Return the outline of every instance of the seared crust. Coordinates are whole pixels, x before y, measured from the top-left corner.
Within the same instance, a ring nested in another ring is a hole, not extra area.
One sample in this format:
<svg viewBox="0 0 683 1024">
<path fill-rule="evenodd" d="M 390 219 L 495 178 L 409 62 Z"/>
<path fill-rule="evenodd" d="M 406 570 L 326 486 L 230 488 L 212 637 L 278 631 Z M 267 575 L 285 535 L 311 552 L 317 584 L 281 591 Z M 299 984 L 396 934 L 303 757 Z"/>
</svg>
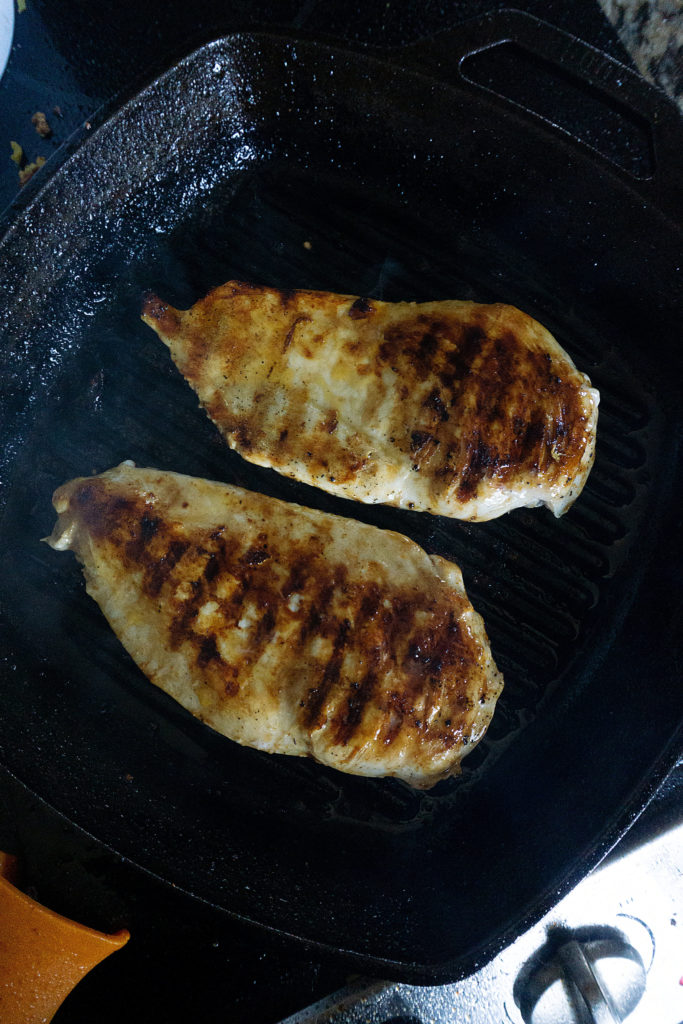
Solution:
<svg viewBox="0 0 683 1024">
<path fill-rule="evenodd" d="M 493 661 L 481 618 L 467 599 L 459 569 L 398 534 L 204 480 L 123 465 L 99 476 L 74 480 L 57 489 L 53 499 L 59 518 L 49 542 L 55 549 L 72 549 L 83 565 L 89 594 L 97 601 L 121 641 L 148 677 L 203 721 L 238 742 L 274 752 L 309 756 L 347 772 L 366 775 L 392 775 L 423 788 L 456 771 L 461 759 L 485 732 L 503 683 Z"/>
<path fill-rule="evenodd" d="M 381 502 L 469 520 L 488 520 L 518 506 L 545 504 L 560 516 L 581 491 L 593 463 L 599 394 L 546 329 L 515 307 L 467 302 L 392 303 L 315 291 L 283 291 L 231 281 L 216 289 L 186 312 L 176 310 L 154 295 L 145 299 L 143 318 L 169 347 L 175 363 L 197 393 L 204 408 L 230 444 L 247 459 L 336 494 L 366 502 Z"/>
</svg>

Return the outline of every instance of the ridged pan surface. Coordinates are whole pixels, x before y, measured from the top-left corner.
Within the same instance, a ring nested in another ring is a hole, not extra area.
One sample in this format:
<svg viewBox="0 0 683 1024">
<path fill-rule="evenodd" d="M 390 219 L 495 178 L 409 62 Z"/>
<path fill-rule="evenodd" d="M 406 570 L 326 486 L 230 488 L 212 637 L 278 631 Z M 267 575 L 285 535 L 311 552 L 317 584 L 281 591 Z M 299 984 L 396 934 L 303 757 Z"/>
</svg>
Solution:
<svg viewBox="0 0 683 1024">
<path fill-rule="evenodd" d="M 590 868 L 633 818 L 674 755 L 680 732 L 680 411 L 678 391 L 683 294 L 675 268 L 682 234 L 619 173 L 589 150 L 463 83 L 446 84 L 373 57 L 274 36 L 244 35 L 207 45 L 164 76 L 86 140 L 13 219 L 0 245 L 4 297 L 0 359 L 3 425 L 0 609 L 0 757 L 18 778 L 76 823 L 147 870 L 243 919 L 353 957 L 374 972 L 416 980 L 450 979 L 474 967 Z M 76 561 L 39 543 L 52 527 L 51 491 L 70 477 L 101 471 L 124 460 L 221 480 L 396 530 L 461 565 L 469 595 L 483 616 L 506 686 L 487 738 L 465 762 L 464 774 L 423 795 L 396 781 L 349 778 L 308 762 L 243 749 L 207 730 L 149 684 L 129 659 L 86 594 Z M 602 393 L 596 459 L 585 492 L 559 521 L 544 510 L 524 510 L 487 524 L 470 524 L 340 500 L 248 464 L 226 448 L 153 333 L 138 320 L 142 294 L 151 288 L 181 308 L 230 277 L 283 287 L 318 288 L 394 300 L 456 298 L 511 302 L 543 321 Z"/>
</svg>

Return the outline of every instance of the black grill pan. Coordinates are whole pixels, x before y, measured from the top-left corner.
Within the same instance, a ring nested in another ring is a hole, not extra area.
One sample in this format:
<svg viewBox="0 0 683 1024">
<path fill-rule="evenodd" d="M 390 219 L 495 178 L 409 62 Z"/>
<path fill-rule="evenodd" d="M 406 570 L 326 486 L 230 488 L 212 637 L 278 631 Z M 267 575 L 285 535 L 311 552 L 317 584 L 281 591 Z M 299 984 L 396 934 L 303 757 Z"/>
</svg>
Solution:
<svg viewBox="0 0 683 1024">
<path fill-rule="evenodd" d="M 201 47 L 62 154 L 42 187 L 38 178 L 7 219 L 0 247 L 3 298 L 0 361 L 3 427 L 0 610 L 0 755 L 8 770 L 67 817 L 147 871 L 244 920 L 361 963 L 365 971 L 416 981 L 450 980 L 470 971 L 518 933 L 593 866 L 632 822 L 680 751 L 681 694 L 681 276 L 680 177 L 683 131 L 674 109 L 620 65 L 528 16 L 508 12 L 388 57 L 280 35 L 238 34 Z M 107 469 L 122 460 L 218 479 L 397 530 L 461 565 L 472 601 L 483 615 L 506 686 L 488 736 L 466 761 L 463 775 L 421 795 L 396 781 L 351 779 L 311 763 L 245 750 L 212 733 L 148 684 L 121 648 L 85 591 L 76 562 L 38 543 L 52 528 L 51 492 L 67 478 Z M 527 509 L 479 526 L 345 502 L 248 464 L 226 448 L 139 314 L 141 294 L 151 288 L 181 307 L 230 277 L 287 287 L 320 288 L 389 299 L 468 298 L 515 303 L 545 323 L 602 392 L 596 464 L 582 497 L 563 519 Z M 559 103 L 576 89 L 586 97 L 580 131 L 554 124 L 551 109 L 527 110 L 530 79 L 554 75 Z"/>
</svg>

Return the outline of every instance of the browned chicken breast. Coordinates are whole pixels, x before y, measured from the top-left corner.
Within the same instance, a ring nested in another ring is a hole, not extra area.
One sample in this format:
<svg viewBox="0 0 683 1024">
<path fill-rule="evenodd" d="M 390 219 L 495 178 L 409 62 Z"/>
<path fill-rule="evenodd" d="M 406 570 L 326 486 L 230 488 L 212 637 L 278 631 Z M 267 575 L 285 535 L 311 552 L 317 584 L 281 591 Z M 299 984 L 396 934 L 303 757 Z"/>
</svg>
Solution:
<svg viewBox="0 0 683 1024">
<path fill-rule="evenodd" d="M 278 290 L 230 281 L 182 313 L 153 295 L 146 300 L 142 317 L 169 347 L 175 363 L 197 393 L 203 407 L 233 448 L 247 459 L 333 493 L 360 501 L 385 503 L 468 520 L 489 520 L 516 507 L 545 504 L 558 516 L 570 506 L 583 487 L 593 462 L 599 394 L 546 329 L 515 307 L 455 301 L 395 304 L 323 292 Z"/>
<path fill-rule="evenodd" d="M 239 743 L 282 754 L 307 755 L 345 772 L 370 776 L 394 776 L 422 789 L 455 772 L 462 758 L 486 732 L 503 680 L 493 661 L 482 621 L 467 599 L 459 569 L 398 534 L 221 484 L 124 464 L 99 476 L 75 479 L 59 488 L 53 498 L 59 518 L 49 542 L 57 550 L 71 549 L 83 565 L 88 593 L 97 601 L 120 640 L 149 679 L 210 726 Z"/>
</svg>

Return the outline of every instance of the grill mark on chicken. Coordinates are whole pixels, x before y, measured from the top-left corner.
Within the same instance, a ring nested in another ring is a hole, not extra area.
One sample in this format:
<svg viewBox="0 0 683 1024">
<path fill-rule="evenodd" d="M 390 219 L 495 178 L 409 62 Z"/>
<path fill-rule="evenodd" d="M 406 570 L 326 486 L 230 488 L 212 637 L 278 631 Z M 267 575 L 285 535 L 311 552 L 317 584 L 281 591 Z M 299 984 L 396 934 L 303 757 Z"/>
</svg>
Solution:
<svg viewBox="0 0 683 1024">
<path fill-rule="evenodd" d="M 450 419 L 450 415 L 447 409 L 441 393 L 438 388 L 433 388 L 422 404 L 422 408 L 432 410 L 436 413 L 435 422 L 435 429 L 438 422 L 445 423 Z"/>
<path fill-rule="evenodd" d="M 355 681 L 351 683 L 344 700 L 340 702 L 340 707 L 334 719 L 333 728 L 334 743 L 344 746 L 350 743 L 361 721 L 366 708 L 373 699 L 378 683 L 377 669 L 373 668 L 368 670 L 359 682 Z M 371 652 L 370 660 L 379 661 L 377 652 Z"/>
<path fill-rule="evenodd" d="M 286 352 L 292 341 L 297 326 L 302 323 L 307 323 L 311 321 L 311 318 L 307 316 L 298 316 L 293 322 L 286 335 L 283 346 L 283 352 Z"/>
<path fill-rule="evenodd" d="M 334 432 L 338 425 L 338 417 L 336 411 L 332 410 L 324 419 L 322 425 L 323 430 L 330 434 Z"/>
<path fill-rule="evenodd" d="M 309 729 L 319 727 L 322 723 L 322 713 L 325 702 L 332 689 L 339 683 L 347 639 L 351 630 L 351 622 L 346 618 L 338 625 L 334 641 L 332 654 L 324 669 L 320 682 L 310 689 L 304 705 L 304 722 Z"/>
<path fill-rule="evenodd" d="M 150 677 L 210 724 L 241 742 L 289 753 L 308 753 L 343 770 L 366 774 L 395 774 L 417 785 L 429 785 L 456 767 L 467 739 L 484 732 L 501 685 L 480 620 L 469 604 L 456 570 L 397 535 L 229 487 L 125 465 L 100 477 L 73 481 L 56 492 L 55 503 L 61 515 L 52 543 L 64 547 L 63 537 L 84 562 L 89 587 L 122 640 Z M 263 715 L 272 723 L 280 708 L 298 738 L 294 749 L 285 729 L 282 740 L 259 739 L 257 723 Z M 182 658 L 184 689 L 167 673 L 157 674 L 171 657 Z M 195 492 L 211 507 L 211 514 L 195 511 Z M 153 630 L 139 638 L 137 622 Z M 477 703 L 482 692 L 491 694 L 483 706 Z"/>
<path fill-rule="evenodd" d="M 197 657 L 197 665 L 202 668 L 207 666 L 212 661 L 216 661 L 223 662 L 217 648 L 216 639 L 214 635 L 209 634 L 200 641 L 199 646 L 199 651 Z"/>
<path fill-rule="evenodd" d="M 174 568 L 189 548 L 189 542 L 178 540 L 171 540 L 168 546 L 168 550 L 155 565 L 150 567 L 146 578 L 148 591 L 151 596 L 157 596 Z"/>
</svg>

